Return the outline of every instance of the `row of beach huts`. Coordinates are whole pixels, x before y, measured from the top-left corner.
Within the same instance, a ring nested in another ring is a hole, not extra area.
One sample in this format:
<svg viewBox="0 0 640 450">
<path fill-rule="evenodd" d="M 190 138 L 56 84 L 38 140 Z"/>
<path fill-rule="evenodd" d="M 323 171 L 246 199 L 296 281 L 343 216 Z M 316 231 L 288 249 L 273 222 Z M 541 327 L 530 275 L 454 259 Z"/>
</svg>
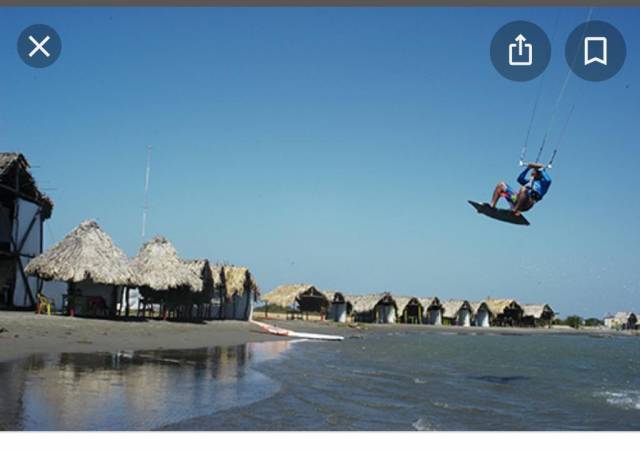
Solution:
<svg viewBox="0 0 640 450">
<path fill-rule="evenodd" d="M 66 284 L 62 312 L 76 316 L 102 317 L 131 316 L 200 321 L 222 319 L 249 320 L 259 295 L 257 285 L 248 268 L 229 265 L 211 265 L 207 259 L 189 260 L 180 259 L 174 246 L 164 237 L 158 236 L 145 243 L 136 256 L 130 259 L 94 221 L 84 221 L 49 250 L 31 260 L 25 268 L 26 274 L 44 282 L 62 282 Z M 54 303 L 40 291 L 37 303 Z"/>
<path fill-rule="evenodd" d="M 513 299 L 488 299 L 481 301 L 453 300 L 442 301 L 437 297 L 423 297 L 399 296 L 387 292 L 367 295 L 353 295 L 332 291 L 323 291 L 312 285 L 304 284 L 290 284 L 279 286 L 261 298 L 269 305 L 277 305 L 301 316 L 311 312 L 337 322 L 400 323 L 438 325 L 476 326 L 480 327 L 499 326 L 550 326 L 556 314 L 548 304 L 522 304 Z"/>
</svg>

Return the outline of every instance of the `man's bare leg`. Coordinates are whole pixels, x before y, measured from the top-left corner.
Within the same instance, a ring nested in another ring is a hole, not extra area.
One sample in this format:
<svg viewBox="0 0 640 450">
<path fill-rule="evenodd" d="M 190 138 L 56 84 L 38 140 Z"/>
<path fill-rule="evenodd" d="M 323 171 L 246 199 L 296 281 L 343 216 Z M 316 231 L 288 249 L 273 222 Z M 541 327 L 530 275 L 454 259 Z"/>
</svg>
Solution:
<svg viewBox="0 0 640 450">
<path fill-rule="evenodd" d="M 498 201 L 501 196 L 505 191 L 506 193 L 506 183 L 502 182 L 498 183 L 494 191 L 492 198 L 491 207 L 495 208 Z"/>
</svg>

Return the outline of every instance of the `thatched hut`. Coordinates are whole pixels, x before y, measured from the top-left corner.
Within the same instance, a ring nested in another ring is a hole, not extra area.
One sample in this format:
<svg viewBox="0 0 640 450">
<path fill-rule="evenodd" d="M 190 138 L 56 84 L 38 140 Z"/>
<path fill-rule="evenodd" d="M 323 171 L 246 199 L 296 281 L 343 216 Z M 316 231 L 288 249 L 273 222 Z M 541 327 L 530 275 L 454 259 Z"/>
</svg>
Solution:
<svg viewBox="0 0 640 450">
<path fill-rule="evenodd" d="M 551 307 L 547 304 L 523 304 L 522 307 L 523 312 L 522 315 L 521 325 L 531 327 L 549 327 L 555 316 L 555 313 Z"/>
<path fill-rule="evenodd" d="M 443 313 L 443 309 L 442 305 L 440 301 L 436 296 L 432 298 L 423 298 L 424 306 L 424 320 L 426 324 L 433 325 L 442 325 Z"/>
<path fill-rule="evenodd" d="M 353 307 L 352 303 L 348 302 L 345 297 L 341 292 L 325 291 L 324 294 L 329 299 L 331 304 L 330 309 L 329 316 L 332 320 L 336 322 L 345 323 L 352 315 L 353 311 Z"/>
<path fill-rule="evenodd" d="M 132 284 L 139 287 L 142 298 L 142 314 L 144 315 L 147 306 L 156 303 L 161 305 L 163 317 L 166 318 L 170 316 L 180 317 L 192 309 L 191 294 L 201 292 L 203 288 L 203 280 L 186 265 L 178 256 L 175 248 L 165 237 L 157 236 L 150 241 L 145 243 L 130 264 L 132 275 Z"/>
<path fill-rule="evenodd" d="M 294 309 L 304 313 L 315 312 L 325 317 L 330 307 L 330 299 L 321 291 L 311 284 L 286 284 L 277 287 L 262 297 L 266 301 L 271 304 L 285 308 Z"/>
<path fill-rule="evenodd" d="M 442 303 L 442 312 L 443 318 L 448 324 L 453 325 L 468 327 L 471 325 L 472 309 L 468 301 L 464 300 L 450 300 Z"/>
<path fill-rule="evenodd" d="M 259 290 L 256 281 L 248 268 L 239 266 L 223 265 L 220 274 L 222 280 L 223 318 L 234 320 L 251 320 L 255 303 L 258 299 L 259 295 Z"/>
<path fill-rule="evenodd" d="M 0 154 L 0 308 L 22 309 L 35 307 L 37 302 L 36 293 L 42 291 L 42 281 L 26 276 L 25 267 L 33 258 L 42 253 L 44 239 L 43 235 L 44 221 L 50 218 L 53 207 L 52 201 L 39 190 L 30 172 L 30 165 L 21 153 L 4 153 Z"/>
<path fill-rule="evenodd" d="M 474 326 L 479 327 L 489 327 L 491 324 L 492 316 L 491 311 L 485 302 L 481 301 L 477 302 L 469 302 L 472 309 L 472 322 Z"/>
<path fill-rule="evenodd" d="M 68 283 L 68 312 L 73 315 L 90 316 L 115 316 L 116 305 L 121 295 L 123 287 L 128 285 L 132 277 L 127 256 L 114 244 L 112 240 L 98 225 L 95 221 L 85 221 L 75 228 L 58 243 L 46 252 L 32 259 L 26 268 L 26 274 L 45 280 L 56 280 Z"/>
<path fill-rule="evenodd" d="M 353 306 L 353 316 L 355 321 L 363 322 L 386 323 L 395 323 L 398 309 L 395 301 L 390 293 L 379 293 L 381 294 L 358 295 L 344 295 L 345 300 Z"/>
<path fill-rule="evenodd" d="M 401 323 L 422 324 L 425 308 L 426 302 L 422 299 L 416 297 L 402 296 L 393 296 L 396 303 L 399 319 Z"/>
<path fill-rule="evenodd" d="M 209 318 L 211 306 L 211 302 L 214 296 L 214 283 L 213 272 L 210 264 L 207 259 L 198 259 L 194 260 L 187 260 L 183 261 L 187 268 L 195 275 L 199 277 L 202 283 L 202 289 L 196 292 L 188 291 L 189 300 L 188 301 L 196 307 L 195 316 L 199 319 Z"/>
<path fill-rule="evenodd" d="M 521 323 L 523 311 L 521 306 L 513 299 L 488 299 L 484 301 L 491 313 L 492 317 L 492 326 L 517 326 Z"/>
<path fill-rule="evenodd" d="M 618 312 L 611 316 L 605 318 L 605 326 L 615 329 L 629 330 L 633 330 L 638 328 L 638 320 L 636 315 L 632 312 Z"/>
</svg>

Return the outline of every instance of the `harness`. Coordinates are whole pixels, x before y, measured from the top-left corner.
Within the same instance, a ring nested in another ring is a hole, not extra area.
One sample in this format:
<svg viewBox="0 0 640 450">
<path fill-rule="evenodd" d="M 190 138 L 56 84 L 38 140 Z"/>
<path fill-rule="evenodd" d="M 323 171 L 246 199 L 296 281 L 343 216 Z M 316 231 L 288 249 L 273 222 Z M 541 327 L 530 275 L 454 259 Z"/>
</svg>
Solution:
<svg viewBox="0 0 640 450">
<path fill-rule="evenodd" d="M 536 191 L 531 188 L 533 187 L 527 186 L 528 194 L 531 199 L 535 202 L 537 202 L 541 200 L 542 198 L 542 196 Z"/>
</svg>

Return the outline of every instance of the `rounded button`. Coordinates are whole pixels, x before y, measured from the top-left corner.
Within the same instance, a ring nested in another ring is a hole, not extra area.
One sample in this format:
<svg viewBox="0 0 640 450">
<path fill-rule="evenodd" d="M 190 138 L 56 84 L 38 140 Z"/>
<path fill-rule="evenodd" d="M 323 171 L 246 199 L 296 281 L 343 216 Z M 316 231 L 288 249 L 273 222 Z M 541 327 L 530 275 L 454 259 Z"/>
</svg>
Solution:
<svg viewBox="0 0 640 450">
<path fill-rule="evenodd" d="M 612 77 L 620 71 L 626 59 L 626 45 L 622 34 L 612 25 L 603 21 L 588 21 L 575 28 L 568 38 L 565 48 L 565 54 L 566 60 L 572 71 L 579 77 L 589 81 L 603 81 Z"/>
<path fill-rule="evenodd" d="M 533 23 L 525 21 L 514 21 L 505 25 L 497 31 L 492 40 L 490 48 L 491 60 L 496 70 L 505 78 L 515 81 L 528 81 L 537 77 L 545 70 L 549 63 L 551 54 L 551 44 L 546 34 L 540 27 Z"/>
<path fill-rule="evenodd" d="M 42 68 L 47 67 L 54 63 L 60 55 L 62 46 L 61 39 L 57 32 L 51 26 L 40 24 L 34 24 L 23 30 L 18 39 L 17 44 L 17 50 L 20 57 L 27 65 L 36 68 Z"/>
</svg>

